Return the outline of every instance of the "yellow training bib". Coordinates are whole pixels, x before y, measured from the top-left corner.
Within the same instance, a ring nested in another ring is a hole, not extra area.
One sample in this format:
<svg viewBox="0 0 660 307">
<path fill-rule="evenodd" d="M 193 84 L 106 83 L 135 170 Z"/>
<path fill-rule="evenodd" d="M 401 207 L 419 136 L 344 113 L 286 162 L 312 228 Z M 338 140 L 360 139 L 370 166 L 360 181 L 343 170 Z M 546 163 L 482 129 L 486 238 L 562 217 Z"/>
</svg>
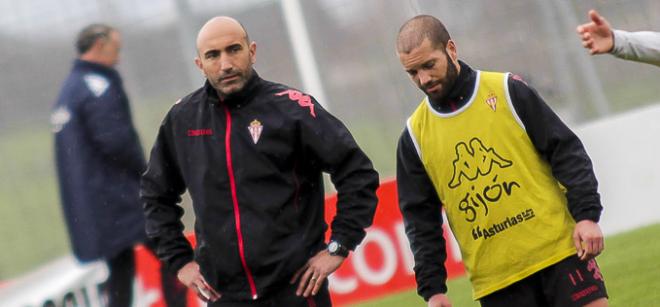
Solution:
<svg viewBox="0 0 660 307">
<path fill-rule="evenodd" d="M 449 224 L 460 246 L 463 260 L 473 286 L 473 296 L 475 300 L 512 284 L 575 253 L 572 236 L 575 223 L 567 208 L 567 201 L 560 185 L 552 175 L 550 166 L 535 149 L 513 107 L 508 92 L 508 74 L 477 71 L 476 90 L 466 105 L 451 114 L 436 113 L 426 97 L 408 120 L 408 130 L 423 164 L 445 209 Z"/>
</svg>

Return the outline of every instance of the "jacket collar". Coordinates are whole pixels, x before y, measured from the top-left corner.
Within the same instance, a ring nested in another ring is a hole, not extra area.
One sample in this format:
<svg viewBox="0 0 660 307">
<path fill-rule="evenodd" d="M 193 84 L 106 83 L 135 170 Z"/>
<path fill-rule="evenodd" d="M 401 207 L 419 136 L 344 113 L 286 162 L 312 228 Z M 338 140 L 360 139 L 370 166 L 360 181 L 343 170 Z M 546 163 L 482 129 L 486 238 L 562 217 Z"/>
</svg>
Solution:
<svg viewBox="0 0 660 307">
<path fill-rule="evenodd" d="M 101 74 L 107 77 L 118 78 L 119 75 L 116 69 L 92 62 L 79 59 L 74 60 L 73 70 L 78 70 L 91 71 L 95 73 Z"/>
<path fill-rule="evenodd" d="M 441 113 L 450 113 L 456 111 L 466 104 L 472 95 L 472 93 L 475 89 L 475 83 L 477 75 L 476 71 L 464 62 L 459 60 L 460 72 L 453 86 L 446 97 L 442 101 L 438 102 L 430 101 L 435 110 Z"/>
<path fill-rule="evenodd" d="M 215 104 L 221 102 L 226 104 L 229 106 L 234 106 L 240 104 L 245 104 L 249 102 L 256 94 L 263 81 L 256 71 L 253 68 L 252 75 L 243 88 L 238 92 L 228 95 L 224 99 L 220 99 L 215 88 L 214 88 L 207 79 L 203 87 L 204 91 L 204 99 L 208 101 L 208 103 Z"/>
</svg>

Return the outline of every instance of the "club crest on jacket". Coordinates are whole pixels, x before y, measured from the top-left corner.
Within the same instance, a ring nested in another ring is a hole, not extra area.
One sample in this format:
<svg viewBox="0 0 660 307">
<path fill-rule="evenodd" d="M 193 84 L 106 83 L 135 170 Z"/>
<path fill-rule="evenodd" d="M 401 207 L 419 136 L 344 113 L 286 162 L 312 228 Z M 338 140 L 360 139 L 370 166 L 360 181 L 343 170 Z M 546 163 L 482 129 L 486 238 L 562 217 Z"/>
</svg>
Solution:
<svg viewBox="0 0 660 307">
<path fill-rule="evenodd" d="M 263 126 L 259 120 L 255 119 L 250 123 L 250 125 L 248 128 L 249 131 L 254 144 L 258 144 L 257 143 L 263 130 Z"/>
</svg>

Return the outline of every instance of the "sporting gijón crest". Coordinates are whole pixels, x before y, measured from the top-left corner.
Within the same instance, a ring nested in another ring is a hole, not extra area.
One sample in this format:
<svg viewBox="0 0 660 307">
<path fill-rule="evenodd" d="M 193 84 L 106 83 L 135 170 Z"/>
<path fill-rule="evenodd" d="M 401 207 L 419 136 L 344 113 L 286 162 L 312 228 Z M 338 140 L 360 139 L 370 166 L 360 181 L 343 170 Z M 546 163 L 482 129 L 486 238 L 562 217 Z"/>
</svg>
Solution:
<svg viewBox="0 0 660 307">
<path fill-rule="evenodd" d="M 485 101 L 488 106 L 494 111 L 496 111 L 497 101 L 497 97 L 495 94 L 491 93 L 492 94 L 489 94 Z"/>
<path fill-rule="evenodd" d="M 254 119 L 250 124 L 248 127 L 251 137 L 255 145 L 256 144 L 257 144 L 263 130 L 263 126 L 261 122 L 256 119 Z"/>
</svg>

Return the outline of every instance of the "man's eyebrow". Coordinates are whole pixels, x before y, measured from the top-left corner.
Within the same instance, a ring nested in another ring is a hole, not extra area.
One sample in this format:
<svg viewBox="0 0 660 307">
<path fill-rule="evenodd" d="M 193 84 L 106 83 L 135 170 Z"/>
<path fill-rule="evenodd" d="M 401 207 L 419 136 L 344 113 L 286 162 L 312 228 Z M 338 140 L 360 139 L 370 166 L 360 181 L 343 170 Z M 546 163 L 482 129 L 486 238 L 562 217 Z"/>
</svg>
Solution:
<svg viewBox="0 0 660 307">
<path fill-rule="evenodd" d="M 211 50 L 206 50 L 208 51 L 204 52 L 204 55 L 207 55 L 211 53 L 216 53 L 221 51 L 217 49 L 209 49 Z"/>
<path fill-rule="evenodd" d="M 242 45 L 239 43 L 235 43 L 230 45 L 229 45 L 224 48 L 226 50 L 227 50 L 239 47 L 242 48 Z M 213 53 L 222 52 L 222 50 L 218 49 L 210 49 L 203 53 L 205 55 L 209 55 L 207 54 Z"/>
</svg>

